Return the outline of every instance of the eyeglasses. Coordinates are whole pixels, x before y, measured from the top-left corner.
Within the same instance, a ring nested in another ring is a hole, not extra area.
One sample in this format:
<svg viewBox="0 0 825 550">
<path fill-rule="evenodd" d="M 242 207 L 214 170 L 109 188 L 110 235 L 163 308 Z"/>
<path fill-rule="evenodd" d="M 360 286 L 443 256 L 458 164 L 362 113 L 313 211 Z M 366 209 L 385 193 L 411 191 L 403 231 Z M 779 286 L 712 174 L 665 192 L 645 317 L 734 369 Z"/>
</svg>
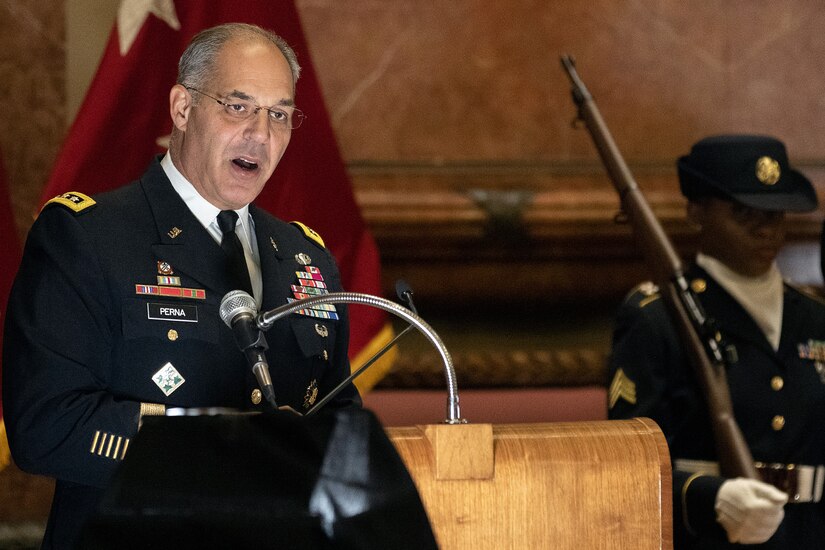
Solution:
<svg viewBox="0 0 825 550">
<path fill-rule="evenodd" d="M 232 119 L 239 121 L 244 121 L 255 115 L 262 110 L 266 111 L 268 115 L 268 119 L 271 127 L 284 130 L 289 129 L 296 129 L 300 127 L 306 117 L 302 111 L 296 108 L 289 110 L 276 107 L 263 107 L 242 99 L 233 99 L 233 102 L 227 102 L 212 96 L 193 87 L 185 86 L 187 90 L 196 92 L 216 101 Z"/>
</svg>

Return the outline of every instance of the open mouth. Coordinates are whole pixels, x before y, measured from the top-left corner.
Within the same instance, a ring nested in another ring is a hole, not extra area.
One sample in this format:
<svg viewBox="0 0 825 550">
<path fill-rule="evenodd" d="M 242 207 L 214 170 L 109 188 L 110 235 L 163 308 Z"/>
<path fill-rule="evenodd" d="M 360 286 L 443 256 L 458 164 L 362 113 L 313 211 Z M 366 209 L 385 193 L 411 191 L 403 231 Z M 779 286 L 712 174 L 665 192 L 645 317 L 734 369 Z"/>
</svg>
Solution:
<svg viewBox="0 0 825 550">
<path fill-rule="evenodd" d="M 231 160 L 235 165 L 246 171 L 253 171 L 258 168 L 258 164 L 250 161 L 241 157 Z"/>
</svg>

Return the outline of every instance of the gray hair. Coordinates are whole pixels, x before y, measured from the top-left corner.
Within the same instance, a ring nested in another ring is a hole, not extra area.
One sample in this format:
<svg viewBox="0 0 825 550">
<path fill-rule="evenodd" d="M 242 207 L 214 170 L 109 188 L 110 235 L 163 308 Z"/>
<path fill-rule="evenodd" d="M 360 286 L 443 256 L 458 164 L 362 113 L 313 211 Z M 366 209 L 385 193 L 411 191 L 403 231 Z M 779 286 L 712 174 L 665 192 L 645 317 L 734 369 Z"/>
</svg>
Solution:
<svg viewBox="0 0 825 550">
<path fill-rule="evenodd" d="M 201 88 L 211 76 L 215 68 L 216 59 L 223 47 L 229 42 L 236 39 L 261 39 L 270 42 L 276 46 L 287 60 L 293 77 L 293 85 L 297 83 L 301 69 L 294 51 L 283 38 L 258 26 L 244 23 L 229 23 L 203 30 L 195 35 L 183 53 L 179 61 L 177 83 L 187 87 Z"/>
</svg>

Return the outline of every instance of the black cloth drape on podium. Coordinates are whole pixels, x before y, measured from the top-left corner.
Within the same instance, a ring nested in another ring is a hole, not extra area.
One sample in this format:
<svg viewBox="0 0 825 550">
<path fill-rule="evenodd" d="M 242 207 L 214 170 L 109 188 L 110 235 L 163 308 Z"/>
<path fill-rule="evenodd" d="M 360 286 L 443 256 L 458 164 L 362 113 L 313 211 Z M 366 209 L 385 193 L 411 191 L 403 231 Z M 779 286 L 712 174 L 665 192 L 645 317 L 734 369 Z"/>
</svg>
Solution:
<svg viewBox="0 0 825 550">
<path fill-rule="evenodd" d="M 304 418 L 281 412 L 271 414 L 169 417 L 148 417 L 103 498 L 98 513 L 84 531 L 81 548 L 342 548 L 361 549 L 384 548 L 424 550 L 437 547 L 418 493 L 406 468 L 372 412 L 361 409 L 346 409 Z"/>
</svg>

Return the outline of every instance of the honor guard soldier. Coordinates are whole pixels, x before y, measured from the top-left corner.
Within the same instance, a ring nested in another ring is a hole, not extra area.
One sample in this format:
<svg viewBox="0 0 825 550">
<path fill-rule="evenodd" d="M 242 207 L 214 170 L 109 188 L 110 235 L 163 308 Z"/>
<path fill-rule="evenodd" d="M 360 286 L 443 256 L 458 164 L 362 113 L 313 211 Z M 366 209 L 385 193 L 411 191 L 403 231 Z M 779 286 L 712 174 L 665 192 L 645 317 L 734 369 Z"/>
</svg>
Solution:
<svg viewBox="0 0 825 550">
<path fill-rule="evenodd" d="M 822 501 L 825 455 L 825 305 L 818 299 L 784 282 L 775 261 L 785 238 L 785 212 L 814 211 L 818 201 L 809 180 L 790 166 L 784 145 L 774 138 L 750 135 L 727 135 L 704 138 L 677 162 L 681 191 L 688 200 L 687 217 L 699 227 L 698 254 L 685 275 L 708 317 L 713 320 L 721 343 L 734 414 L 762 480 L 721 477 L 706 403 L 675 329 L 656 287 L 648 283 L 633 290 L 617 314 L 610 365 L 609 418 L 645 417 L 654 419 L 665 434 L 673 461 L 675 548 L 730 548 L 758 544 L 758 548 L 803 550 L 825 548 L 825 506 Z"/>
<path fill-rule="evenodd" d="M 304 296 L 342 290 L 338 270 L 322 239 L 307 226 L 282 222 L 252 204 L 274 171 L 303 115 L 295 106 L 295 86 L 300 70 L 294 52 L 280 37 L 253 25 L 227 24 L 198 33 L 180 59 L 178 80 L 168 95 L 173 128 L 168 154 L 155 160 L 137 182 L 95 197 L 70 192 L 46 204 L 31 229 L 8 306 L 3 365 L 4 414 L 13 458 L 22 470 L 56 478 L 56 487 L 43 548 L 72 548 L 119 462 L 125 457 L 144 416 L 164 414 L 169 407 L 257 410 L 270 406 L 262 397 L 256 380 L 219 313 L 220 300 L 229 291 L 246 288 L 262 312 Z M 348 376 L 348 315 L 344 305 L 307 309 L 276 324 L 267 335 L 273 387 L 279 404 L 303 413 Z M 329 403 L 330 408 L 361 405 L 357 391 L 351 384 Z"/>
</svg>

